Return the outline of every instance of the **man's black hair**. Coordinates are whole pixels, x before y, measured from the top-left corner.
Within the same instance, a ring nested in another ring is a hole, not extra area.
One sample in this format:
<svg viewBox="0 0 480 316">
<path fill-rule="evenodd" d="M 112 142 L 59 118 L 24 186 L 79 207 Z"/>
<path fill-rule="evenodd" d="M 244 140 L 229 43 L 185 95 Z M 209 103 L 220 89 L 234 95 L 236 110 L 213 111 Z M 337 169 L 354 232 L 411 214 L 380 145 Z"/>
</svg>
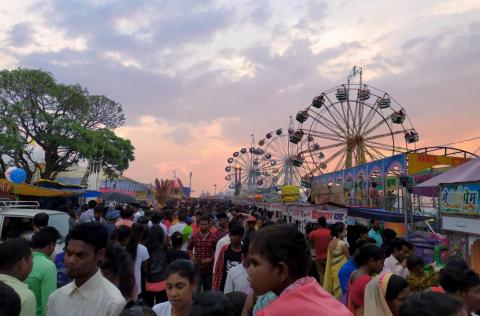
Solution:
<svg viewBox="0 0 480 316">
<path fill-rule="evenodd" d="M 120 213 L 121 218 L 124 219 L 131 219 L 134 213 L 133 209 L 129 206 L 128 206 L 124 209 L 125 208 L 121 208 Z"/>
<path fill-rule="evenodd" d="M 185 209 L 181 209 L 180 211 L 179 209 L 177 216 L 179 221 L 182 222 L 186 222 L 187 218 L 187 210 Z"/>
<path fill-rule="evenodd" d="M 407 268 L 411 271 L 420 266 L 424 267 L 425 263 L 422 257 L 414 255 L 410 255 L 412 256 L 407 257 Z"/>
<path fill-rule="evenodd" d="M 159 212 L 153 212 L 150 218 L 150 219 L 153 224 L 157 224 L 161 222 L 162 216 Z"/>
<path fill-rule="evenodd" d="M 453 297 L 442 293 L 432 292 L 427 291 L 422 293 L 416 293 L 410 296 L 401 306 L 399 312 L 399 316 L 448 316 L 457 315 L 465 308 L 461 302 Z"/>
<path fill-rule="evenodd" d="M 470 269 L 465 270 L 461 270 L 456 268 L 445 268 L 440 271 L 439 278 L 439 282 L 442 287 L 447 293 L 454 294 L 458 292 L 466 292 L 472 287 L 480 285 L 480 278 L 477 273 Z"/>
<path fill-rule="evenodd" d="M 230 235 L 237 236 L 243 236 L 245 232 L 244 228 L 241 224 L 237 223 L 237 224 L 232 225 L 228 227 L 229 233 Z"/>
<path fill-rule="evenodd" d="M 191 311 L 190 316 L 234 316 L 232 304 L 222 292 L 213 290 L 207 292 L 203 292 L 194 297 Z"/>
<path fill-rule="evenodd" d="M 94 247 L 96 251 L 100 250 L 106 247 L 108 240 L 108 232 L 107 228 L 103 225 L 99 223 L 89 222 L 91 223 L 83 223 L 75 225 L 68 235 L 66 241 L 66 245 L 67 247 L 70 240 L 79 240 L 84 242 Z"/>
<path fill-rule="evenodd" d="M 413 245 L 409 242 L 402 238 L 395 238 L 392 243 L 392 245 L 393 249 L 400 250 L 405 246 L 406 247 L 410 250 L 414 249 L 413 248 Z"/>
<path fill-rule="evenodd" d="M 221 211 L 217 213 L 216 216 L 217 219 L 225 218 L 229 218 L 228 217 L 225 211 Z"/>
<path fill-rule="evenodd" d="M 42 228 L 37 232 L 33 234 L 31 241 L 31 247 L 34 249 L 38 249 L 46 247 L 53 243 L 55 244 L 56 242 L 61 236 L 57 229 L 53 227 L 48 226 L 43 228 Z"/>
<path fill-rule="evenodd" d="M 19 296 L 13 288 L 1 281 L 0 282 L 0 316 L 16 316 L 20 315 L 21 309 L 21 300 Z"/>
<path fill-rule="evenodd" d="M 41 212 L 43 213 L 38 213 L 33 216 L 33 224 L 37 227 L 44 227 L 48 226 L 49 216 L 48 214 Z"/>
<path fill-rule="evenodd" d="M 0 271 L 8 271 L 12 269 L 18 261 L 19 261 L 23 258 L 31 256 L 31 251 L 30 244 L 27 240 L 20 238 L 13 239 L 9 239 L 0 244 Z"/>
<path fill-rule="evenodd" d="M 389 228 L 385 228 L 387 229 L 384 229 L 383 234 L 385 240 L 392 240 L 396 238 L 397 234 L 395 231 Z"/>
<path fill-rule="evenodd" d="M 244 292 L 230 292 L 225 295 L 232 305 L 233 307 L 233 312 L 235 316 L 241 316 L 242 312 L 247 296 Z"/>
<path fill-rule="evenodd" d="M 321 216 L 322 217 L 319 217 L 317 221 L 319 226 L 326 228 L 327 226 L 327 222 L 325 217 Z"/>
<path fill-rule="evenodd" d="M 374 260 L 375 261 L 379 260 L 384 259 L 385 255 L 384 250 L 380 248 L 373 244 L 368 243 L 363 246 L 360 249 L 359 253 L 355 256 L 354 260 L 358 267 L 360 267 L 368 263 L 370 259 Z"/>
<path fill-rule="evenodd" d="M 206 221 L 208 223 L 210 222 L 211 218 L 209 215 L 203 215 L 199 218 L 198 219 L 198 224 L 202 221 Z"/>
<path fill-rule="evenodd" d="M 94 200 L 90 200 L 88 203 L 88 207 L 89 209 L 93 209 L 97 206 L 97 202 Z"/>
<path fill-rule="evenodd" d="M 363 225 L 359 225 L 358 230 L 358 232 L 361 236 L 362 234 L 366 234 L 370 231 L 369 230 L 366 226 Z"/>
</svg>

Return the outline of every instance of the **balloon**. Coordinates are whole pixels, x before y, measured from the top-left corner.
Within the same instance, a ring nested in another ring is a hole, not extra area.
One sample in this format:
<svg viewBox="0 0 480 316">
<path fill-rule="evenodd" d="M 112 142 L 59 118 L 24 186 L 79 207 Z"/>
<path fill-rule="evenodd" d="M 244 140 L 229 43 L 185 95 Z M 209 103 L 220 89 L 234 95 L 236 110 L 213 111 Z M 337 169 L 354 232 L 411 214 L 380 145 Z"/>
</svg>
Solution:
<svg viewBox="0 0 480 316">
<path fill-rule="evenodd" d="M 25 182 L 26 178 L 26 173 L 24 169 L 20 168 L 17 168 L 11 172 L 10 176 L 11 182 L 17 184 Z"/>
<path fill-rule="evenodd" d="M 11 177 L 10 177 L 12 172 L 16 169 L 18 168 L 14 166 L 7 168 L 7 170 L 5 172 L 5 176 L 7 180 L 11 182 Z"/>
</svg>

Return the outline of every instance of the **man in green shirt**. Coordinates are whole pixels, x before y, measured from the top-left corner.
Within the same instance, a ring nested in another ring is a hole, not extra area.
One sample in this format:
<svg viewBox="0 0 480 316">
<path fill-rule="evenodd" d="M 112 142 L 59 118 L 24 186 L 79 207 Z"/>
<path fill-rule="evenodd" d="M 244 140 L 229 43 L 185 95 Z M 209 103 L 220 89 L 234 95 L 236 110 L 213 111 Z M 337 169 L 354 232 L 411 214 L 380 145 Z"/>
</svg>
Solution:
<svg viewBox="0 0 480 316">
<path fill-rule="evenodd" d="M 35 316 L 36 301 L 32 291 L 28 289 L 28 287 L 25 283 L 21 282 L 26 279 L 32 269 L 32 253 L 29 242 L 21 238 L 16 239 L 10 239 L 0 244 L 0 280 L 11 287 L 19 295 L 21 302 L 21 311 L 20 316 Z"/>
<path fill-rule="evenodd" d="M 55 264 L 50 260 L 50 256 L 54 253 L 56 241 L 61 237 L 59 233 L 54 227 L 46 227 L 33 234 L 31 244 L 33 251 L 33 267 L 31 273 L 25 281 L 28 285 L 29 289 L 34 293 L 36 300 L 36 316 L 42 316 L 46 314 L 46 307 L 50 294 L 57 289 L 57 270 Z"/>
</svg>

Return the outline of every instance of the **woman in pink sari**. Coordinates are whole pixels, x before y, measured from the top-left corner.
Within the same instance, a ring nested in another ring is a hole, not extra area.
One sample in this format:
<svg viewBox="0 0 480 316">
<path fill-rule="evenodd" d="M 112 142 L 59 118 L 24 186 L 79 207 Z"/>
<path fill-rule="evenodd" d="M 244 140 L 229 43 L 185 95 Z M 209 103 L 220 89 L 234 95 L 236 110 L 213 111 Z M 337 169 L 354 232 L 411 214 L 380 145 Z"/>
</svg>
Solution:
<svg viewBox="0 0 480 316">
<path fill-rule="evenodd" d="M 350 311 L 356 316 L 364 316 L 364 295 L 366 286 L 371 280 L 373 275 L 380 273 L 383 269 L 384 257 L 384 250 L 372 244 L 367 244 L 361 248 L 359 253 L 355 258 L 355 262 L 359 268 L 353 272 L 348 282 L 347 297 L 347 305 Z"/>
</svg>

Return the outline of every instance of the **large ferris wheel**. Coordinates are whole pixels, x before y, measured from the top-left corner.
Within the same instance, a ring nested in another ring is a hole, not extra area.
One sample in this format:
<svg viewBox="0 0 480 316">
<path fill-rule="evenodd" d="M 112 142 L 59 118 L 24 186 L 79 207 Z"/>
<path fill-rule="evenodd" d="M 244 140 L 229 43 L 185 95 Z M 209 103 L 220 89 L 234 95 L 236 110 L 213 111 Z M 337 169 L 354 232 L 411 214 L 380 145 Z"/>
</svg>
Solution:
<svg viewBox="0 0 480 316">
<path fill-rule="evenodd" d="M 291 142 L 300 144 L 299 155 L 311 157 L 314 168 L 309 169 L 311 175 L 348 168 L 371 161 L 381 159 L 395 154 L 409 151 L 420 138 L 410 121 L 404 108 L 386 92 L 362 83 L 362 68 L 354 67 L 348 78 L 347 83 L 325 91 L 313 99 L 311 104 L 297 113 L 296 119 L 300 124 L 294 134 L 290 138 Z M 352 80 L 357 76 L 360 81 L 353 84 Z"/>
</svg>

